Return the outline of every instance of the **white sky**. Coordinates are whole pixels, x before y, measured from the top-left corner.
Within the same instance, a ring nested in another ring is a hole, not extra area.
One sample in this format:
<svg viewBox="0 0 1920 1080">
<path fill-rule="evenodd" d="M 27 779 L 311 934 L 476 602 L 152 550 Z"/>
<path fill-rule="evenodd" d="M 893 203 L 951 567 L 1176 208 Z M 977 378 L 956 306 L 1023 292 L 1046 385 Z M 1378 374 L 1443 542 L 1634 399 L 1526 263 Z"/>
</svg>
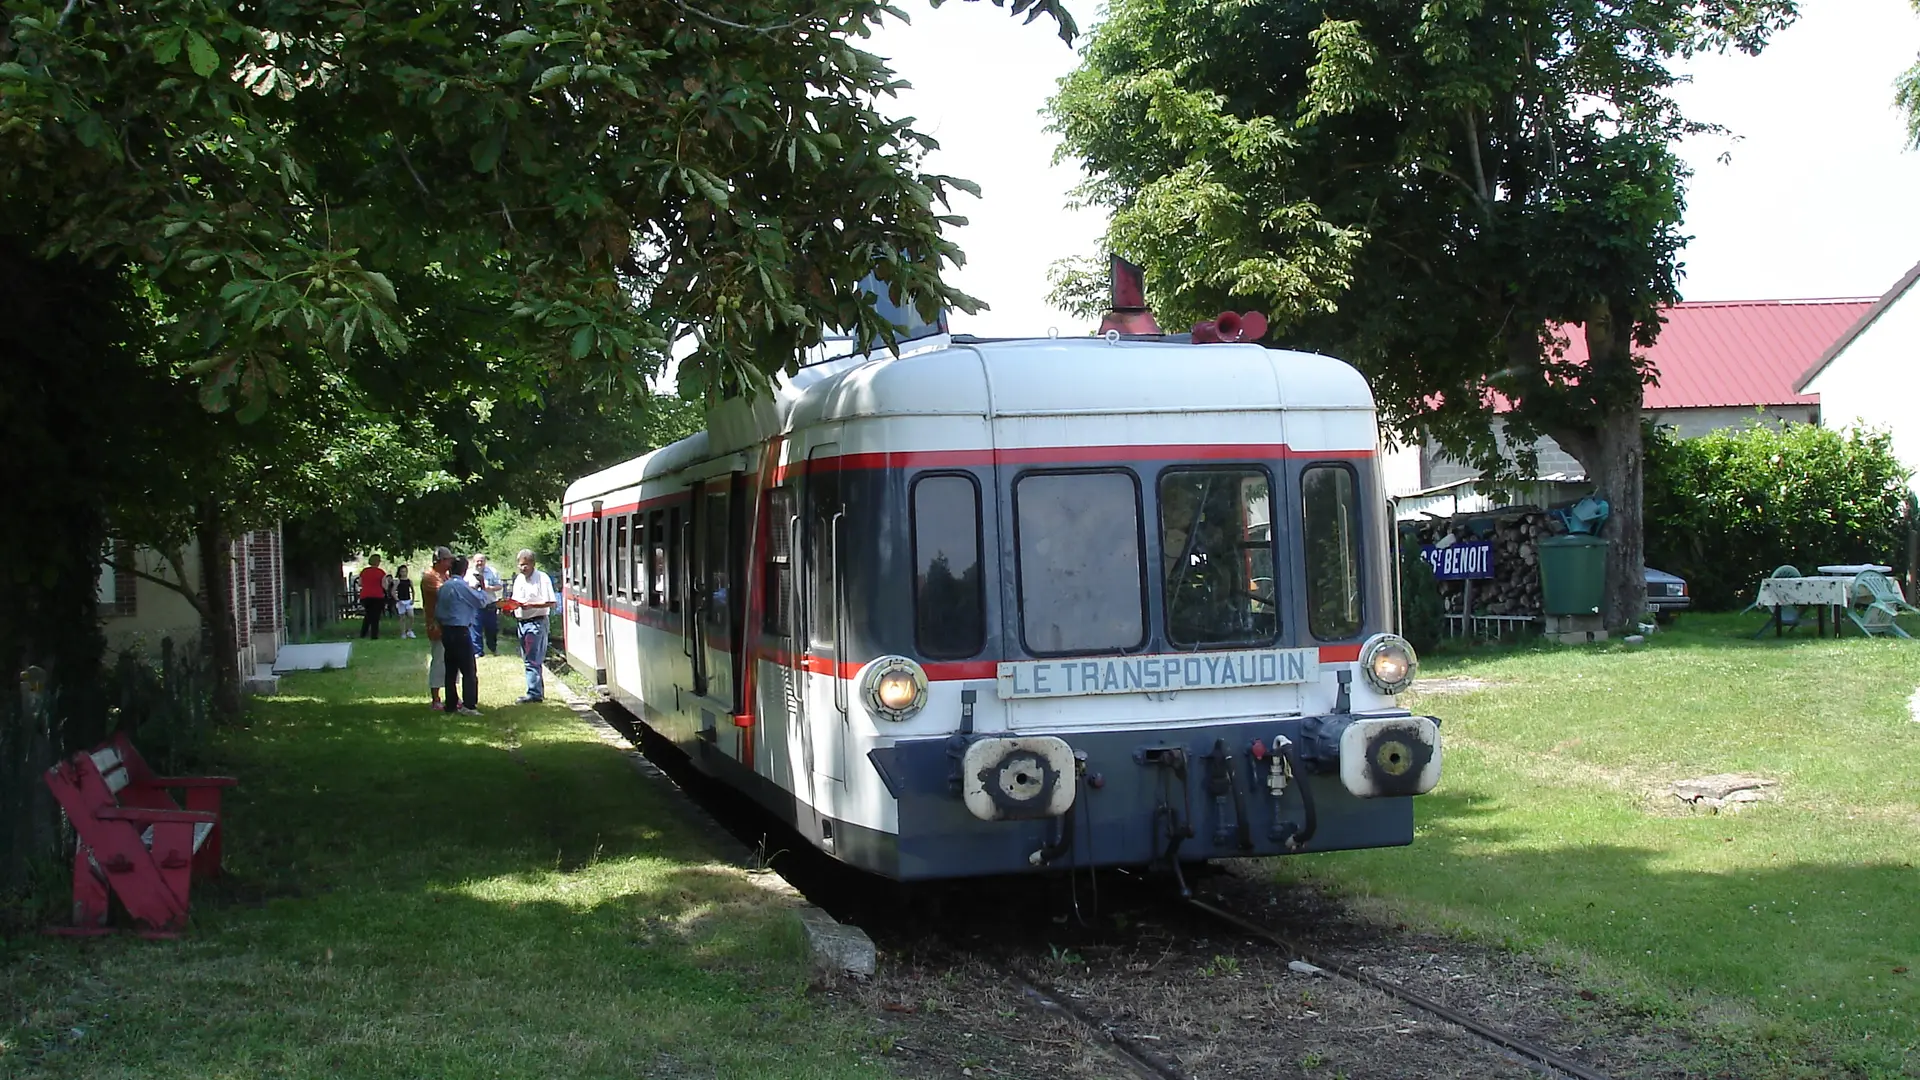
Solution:
<svg viewBox="0 0 1920 1080">
<path fill-rule="evenodd" d="M 1758 57 L 1706 57 L 1692 65 L 1696 82 L 1680 91 L 1682 104 L 1692 118 L 1723 124 L 1738 137 L 1693 139 L 1682 149 L 1697 173 L 1690 186 L 1683 294 L 1688 299 L 1745 299 L 1879 295 L 1920 259 L 1920 153 L 1904 151 L 1904 127 L 1892 104 L 1892 82 L 1920 54 L 1920 17 L 1906 0 L 1803 0 L 1803 17 Z M 992 305 L 979 316 L 954 315 L 956 330 L 989 335 L 1088 330 L 1045 304 L 1046 270 L 1055 259 L 1094 251 L 1105 217 L 1065 207 L 1078 169 L 1050 164 L 1056 138 L 1043 131 L 1038 109 L 1077 60 L 1046 19 L 1027 26 L 988 4 L 954 1 L 936 10 L 911 4 L 912 26 L 891 25 L 868 44 L 913 85 L 888 111 L 919 118 L 919 128 L 942 141 L 931 167 L 980 182 L 983 199 L 960 197 L 955 209 L 972 220 L 955 237 L 969 257 L 954 284 Z M 1097 13 L 1089 0 L 1066 0 L 1085 27 Z"/>
</svg>

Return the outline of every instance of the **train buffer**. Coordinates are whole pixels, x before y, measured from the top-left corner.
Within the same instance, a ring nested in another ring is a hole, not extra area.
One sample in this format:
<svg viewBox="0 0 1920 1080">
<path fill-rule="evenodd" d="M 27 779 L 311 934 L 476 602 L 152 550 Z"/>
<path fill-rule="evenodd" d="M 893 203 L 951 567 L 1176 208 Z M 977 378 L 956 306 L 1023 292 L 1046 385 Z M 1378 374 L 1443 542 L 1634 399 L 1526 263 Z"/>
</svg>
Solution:
<svg viewBox="0 0 1920 1080">
<path fill-rule="evenodd" d="M 232 777 L 169 777 L 156 775 L 123 732 L 95 750 L 79 752 L 46 771 L 44 779 L 78 834 L 73 869 L 73 926 L 50 928 L 49 933 L 82 937 L 110 933 L 110 898 L 116 896 L 143 937 L 176 937 L 186 924 L 191 879 L 218 877 L 221 867 L 220 799 L 222 790 L 238 783 Z M 171 791 L 184 792 L 185 808 L 174 800 Z"/>
</svg>

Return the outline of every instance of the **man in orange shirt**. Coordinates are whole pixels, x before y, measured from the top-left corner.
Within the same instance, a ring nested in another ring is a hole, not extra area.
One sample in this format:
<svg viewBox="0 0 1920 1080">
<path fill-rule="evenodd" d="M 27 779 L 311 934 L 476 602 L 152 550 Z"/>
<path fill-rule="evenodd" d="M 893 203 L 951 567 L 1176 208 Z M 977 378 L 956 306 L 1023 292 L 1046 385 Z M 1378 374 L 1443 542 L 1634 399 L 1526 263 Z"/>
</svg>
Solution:
<svg viewBox="0 0 1920 1080">
<path fill-rule="evenodd" d="M 420 575 L 421 605 L 423 618 L 430 644 L 430 659 L 428 677 L 432 709 L 441 710 L 441 689 L 445 682 L 445 647 L 440 626 L 436 617 L 436 607 L 439 589 L 447 579 L 452 565 L 453 554 L 449 548 L 443 546 L 436 548 L 431 568 Z"/>
<path fill-rule="evenodd" d="M 378 639 L 381 616 L 384 612 L 387 604 L 386 583 L 387 573 L 380 567 L 381 555 L 371 555 L 368 560 L 368 566 L 361 571 L 359 582 L 359 593 L 363 614 L 362 638 Z"/>
</svg>

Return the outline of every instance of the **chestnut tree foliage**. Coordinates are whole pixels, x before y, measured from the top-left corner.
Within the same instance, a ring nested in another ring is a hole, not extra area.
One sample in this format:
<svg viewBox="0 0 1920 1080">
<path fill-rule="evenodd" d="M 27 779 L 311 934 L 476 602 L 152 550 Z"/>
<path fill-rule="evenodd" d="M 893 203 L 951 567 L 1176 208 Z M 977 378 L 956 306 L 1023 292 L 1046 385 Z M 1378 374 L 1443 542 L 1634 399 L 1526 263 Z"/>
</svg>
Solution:
<svg viewBox="0 0 1920 1080">
<path fill-rule="evenodd" d="M 901 84 L 859 41 L 898 10 L 881 0 L 50 0 L 0 0 L 0 358 L 13 389 L 4 407 L 13 473 L 32 476 L 12 501 L 24 557 L 5 571 L 15 611 L 0 634 L 6 671 L 46 663 L 80 684 L 98 657 L 91 579 L 107 534 L 161 545 L 290 516 L 326 515 L 341 539 L 428 543 L 504 497 L 528 505 L 554 496 L 554 480 L 649 440 L 648 385 L 679 346 L 681 391 L 706 399 L 756 391 L 832 326 L 883 339 L 890 331 L 855 285 L 871 273 L 920 310 L 976 305 L 941 279 L 962 256 L 945 236 L 950 193 L 973 185 L 920 167 L 933 141 L 876 107 Z M 1074 29 L 1056 0 L 994 0 L 1013 13 Z"/>
<path fill-rule="evenodd" d="M 1699 129 L 1673 102 L 1674 62 L 1703 49 L 1755 52 L 1796 14 L 1792 0 L 1450 0 L 1421 4 L 1344 0 L 1117 0 L 1049 107 L 1063 155 L 1086 166 L 1085 198 L 1114 211 L 1108 246 L 1147 267 L 1149 293 L 1170 326 L 1226 309 L 1259 308 L 1276 317 L 1271 340 L 1339 354 L 1368 373 L 1387 421 L 1409 436 L 1431 435 L 1461 458 L 1497 463 L 1491 420 L 1504 402 L 1509 440 L 1549 435 L 1580 461 L 1613 508 L 1606 617 L 1616 627 L 1635 620 L 1643 606 L 1640 411 L 1650 373 L 1640 353 L 1659 333 L 1658 307 L 1677 299 L 1685 170 L 1673 151 L 1677 139 Z M 1584 335 L 1589 361 L 1568 363 L 1555 326 Z M 1066 274 L 1060 292 L 1074 295 L 1076 275 Z"/>
</svg>

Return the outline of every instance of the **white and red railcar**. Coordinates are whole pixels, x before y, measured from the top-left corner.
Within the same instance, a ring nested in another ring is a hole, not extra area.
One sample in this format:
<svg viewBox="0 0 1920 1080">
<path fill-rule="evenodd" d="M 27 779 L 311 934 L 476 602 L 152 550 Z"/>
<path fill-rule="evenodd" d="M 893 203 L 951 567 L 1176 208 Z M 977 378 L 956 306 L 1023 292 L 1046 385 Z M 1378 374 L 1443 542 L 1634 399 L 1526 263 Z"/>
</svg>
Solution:
<svg viewBox="0 0 1920 1080">
<path fill-rule="evenodd" d="M 1408 844 L 1413 836 L 1412 798 L 1437 782 L 1441 758 L 1437 722 L 1396 706 L 1416 661 L 1391 626 L 1393 577 L 1373 399 L 1362 376 L 1337 359 L 1249 345 L 1108 338 L 981 340 L 945 335 L 805 366 L 770 398 L 716 409 L 705 432 L 572 483 L 564 499 L 565 643 L 572 664 L 598 673 L 612 697 L 717 777 L 766 805 L 839 860 L 903 880 Z"/>
</svg>

